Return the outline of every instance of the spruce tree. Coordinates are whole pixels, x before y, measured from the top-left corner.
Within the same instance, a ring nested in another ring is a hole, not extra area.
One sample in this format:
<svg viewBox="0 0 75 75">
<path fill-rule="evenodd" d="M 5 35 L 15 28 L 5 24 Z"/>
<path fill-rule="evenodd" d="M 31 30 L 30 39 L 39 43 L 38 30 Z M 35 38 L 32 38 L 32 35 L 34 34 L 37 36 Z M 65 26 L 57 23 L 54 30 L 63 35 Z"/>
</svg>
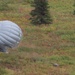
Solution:
<svg viewBox="0 0 75 75">
<path fill-rule="evenodd" d="M 34 0 L 32 6 L 35 8 L 31 11 L 30 15 L 31 13 L 31 22 L 36 25 L 47 24 L 51 24 L 52 23 L 52 19 L 49 11 L 49 7 L 48 0 Z"/>
<path fill-rule="evenodd" d="M 73 5 L 75 9 L 75 0 L 74 1 L 74 5 Z M 73 13 L 75 16 L 75 10 L 74 8 L 74 13 Z"/>
</svg>

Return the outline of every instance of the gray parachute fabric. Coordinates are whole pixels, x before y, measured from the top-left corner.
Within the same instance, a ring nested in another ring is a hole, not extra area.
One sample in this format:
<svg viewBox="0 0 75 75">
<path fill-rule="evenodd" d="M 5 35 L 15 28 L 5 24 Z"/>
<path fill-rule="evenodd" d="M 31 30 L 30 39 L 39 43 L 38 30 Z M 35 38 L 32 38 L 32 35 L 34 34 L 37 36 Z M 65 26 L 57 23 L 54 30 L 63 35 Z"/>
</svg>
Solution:
<svg viewBox="0 0 75 75">
<path fill-rule="evenodd" d="M 16 24 L 10 21 L 6 20 L 4 21 L 0 21 L 0 51 L 5 52 L 6 52 L 6 47 L 8 47 L 12 48 L 18 45 L 22 37 L 22 31 L 20 27 Z"/>
</svg>

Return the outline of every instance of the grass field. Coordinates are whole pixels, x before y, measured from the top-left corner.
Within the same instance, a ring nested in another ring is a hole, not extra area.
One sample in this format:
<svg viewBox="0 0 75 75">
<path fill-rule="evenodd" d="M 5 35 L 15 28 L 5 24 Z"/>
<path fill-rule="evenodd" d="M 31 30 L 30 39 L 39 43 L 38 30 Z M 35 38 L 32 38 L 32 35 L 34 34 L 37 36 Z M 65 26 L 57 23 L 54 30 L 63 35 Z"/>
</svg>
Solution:
<svg viewBox="0 0 75 75">
<path fill-rule="evenodd" d="M 75 75 L 75 41 L 75 16 L 73 14 L 74 7 L 73 6 L 74 0 L 49 0 L 50 7 L 50 11 L 53 19 L 53 24 L 51 24 L 46 26 L 46 25 L 39 26 L 35 26 L 31 24 L 29 19 L 30 17 L 30 13 L 33 8 L 31 7 L 29 3 L 23 4 L 25 3 L 19 2 L 13 3 L 9 3 L 9 5 L 8 6 L 12 8 L 12 10 L 4 11 L 0 11 L 0 20 L 10 20 L 18 24 L 21 28 L 23 32 L 23 36 L 22 40 L 19 45 L 18 48 L 13 49 L 9 49 L 9 54 L 0 53 L 0 75 Z M 54 65 L 56 63 L 60 66 L 54 66 Z M 19 0 L 15 0 L 17 1 Z"/>
</svg>

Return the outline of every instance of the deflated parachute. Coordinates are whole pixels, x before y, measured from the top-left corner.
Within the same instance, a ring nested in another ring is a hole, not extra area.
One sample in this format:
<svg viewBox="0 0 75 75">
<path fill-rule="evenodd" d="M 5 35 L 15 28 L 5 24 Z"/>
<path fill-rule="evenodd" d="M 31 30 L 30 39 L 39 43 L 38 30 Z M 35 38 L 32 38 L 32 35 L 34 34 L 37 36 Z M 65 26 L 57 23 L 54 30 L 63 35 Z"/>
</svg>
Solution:
<svg viewBox="0 0 75 75">
<path fill-rule="evenodd" d="M 8 20 L 4 21 L 0 21 L 0 51 L 4 52 L 8 52 L 6 50 L 7 47 L 12 48 L 18 45 L 22 37 L 22 31 L 20 27 L 16 24 L 10 21 L 6 21 Z"/>
</svg>

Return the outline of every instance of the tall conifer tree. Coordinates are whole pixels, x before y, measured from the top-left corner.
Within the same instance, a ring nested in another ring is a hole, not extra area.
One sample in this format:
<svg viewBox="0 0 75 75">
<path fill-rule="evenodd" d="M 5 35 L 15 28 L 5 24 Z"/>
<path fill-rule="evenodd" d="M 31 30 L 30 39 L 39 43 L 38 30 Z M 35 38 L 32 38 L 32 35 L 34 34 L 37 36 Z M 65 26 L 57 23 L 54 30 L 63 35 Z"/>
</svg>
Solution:
<svg viewBox="0 0 75 75">
<path fill-rule="evenodd" d="M 75 14 L 75 0 L 74 1 L 74 6 L 73 4 L 74 8 L 74 16 Z"/>
<path fill-rule="evenodd" d="M 49 7 L 48 0 L 34 0 L 33 4 L 31 5 L 34 7 L 34 11 L 33 9 L 30 14 L 31 14 L 31 22 L 36 25 L 47 24 L 51 24 L 52 23 L 52 19 L 49 11 Z"/>
</svg>

